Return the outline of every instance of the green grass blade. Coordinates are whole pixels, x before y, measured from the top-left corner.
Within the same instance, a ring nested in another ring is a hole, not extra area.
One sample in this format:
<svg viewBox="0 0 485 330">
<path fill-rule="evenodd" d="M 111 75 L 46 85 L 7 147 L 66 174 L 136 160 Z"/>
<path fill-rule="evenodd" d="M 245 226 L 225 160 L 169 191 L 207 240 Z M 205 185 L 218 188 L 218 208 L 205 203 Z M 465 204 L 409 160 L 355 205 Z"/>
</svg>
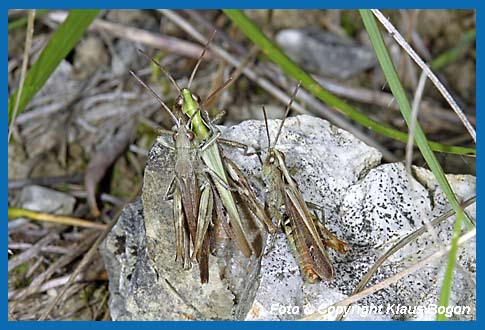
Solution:
<svg viewBox="0 0 485 330">
<path fill-rule="evenodd" d="M 457 46 L 443 53 L 431 62 L 430 68 L 433 70 L 438 70 L 447 65 L 459 59 L 460 57 L 466 49 L 468 47 L 475 42 L 476 38 L 476 30 L 472 29 L 464 33 L 459 42 Z"/>
<path fill-rule="evenodd" d="M 399 106 L 401 112 L 409 128 L 411 121 L 411 107 L 397 73 L 374 17 L 370 10 L 360 10 L 364 25 L 367 31 L 379 62 L 392 92 Z M 415 130 L 415 141 L 425 160 L 435 177 L 438 183 L 457 215 L 463 212 L 461 207 L 436 157 L 433 152 L 425 135 L 420 125 L 416 121 Z"/>
<path fill-rule="evenodd" d="M 53 34 L 51 38 L 39 57 L 27 73 L 19 103 L 17 115 L 21 113 L 32 98 L 44 84 L 61 61 L 72 49 L 76 44 L 90 24 L 100 11 L 98 10 L 71 10 L 67 18 Z M 9 97 L 8 104 L 8 121 L 10 125 L 18 91 L 16 91 Z"/>
<path fill-rule="evenodd" d="M 458 241 L 460 237 L 461 228 L 461 224 L 463 216 L 463 212 L 459 214 L 457 214 L 452 241 L 451 249 L 449 253 L 447 266 L 442 285 L 438 306 L 443 306 L 447 307 L 449 304 L 449 300 L 451 292 L 452 286 L 453 275 L 456 262 L 458 247 Z M 437 313 L 436 318 L 437 321 L 442 321 L 447 320 L 445 313 Z"/>
<path fill-rule="evenodd" d="M 458 245 L 458 239 L 460 235 L 462 218 L 466 218 L 471 225 L 470 219 L 464 213 L 441 167 L 429 145 L 425 135 L 417 121 L 415 127 L 415 141 L 429 167 L 432 171 L 437 181 L 457 215 L 453 233 L 452 246 L 450 252 L 445 276 L 441 290 L 439 306 L 448 306 L 449 299 L 451 291 L 454 268 L 455 268 Z M 381 34 L 371 10 L 360 10 L 360 13 L 380 64 L 394 96 L 400 107 L 401 112 L 408 126 L 410 126 L 411 118 L 411 108 L 403 87 L 402 86 Z M 437 320 L 445 320 L 446 316 L 443 314 L 437 314 Z"/>
<path fill-rule="evenodd" d="M 342 100 L 326 90 L 314 79 L 290 59 L 268 38 L 261 31 L 241 10 L 224 10 L 224 12 L 254 44 L 258 45 L 266 56 L 281 67 L 284 72 L 298 81 L 302 80 L 302 85 L 311 93 L 329 106 L 338 109 L 348 117 L 365 127 L 381 134 L 402 142 L 407 143 L 408 135 L 387 125 L 380 123 L 368 117 L 351 106 Z M 476 149 L 456 146 L 449 146 L 434 142 L 429 142 L 430 147 L 434 150 L 444 152 L 465 155 L 476 155 Z"/>
</svg>

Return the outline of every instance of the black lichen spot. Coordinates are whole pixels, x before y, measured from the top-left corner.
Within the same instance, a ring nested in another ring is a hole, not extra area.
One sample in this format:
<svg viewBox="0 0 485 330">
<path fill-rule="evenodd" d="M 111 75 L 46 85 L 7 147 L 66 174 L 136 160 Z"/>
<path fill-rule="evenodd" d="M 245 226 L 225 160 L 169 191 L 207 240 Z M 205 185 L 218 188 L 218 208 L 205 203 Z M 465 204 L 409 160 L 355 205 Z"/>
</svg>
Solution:
<svg viewBox="0 0 485 330">
<path fill-rule="evenodd" d="M 120 255 L 124 253 L 126 245 L 126 237 L 124 236 L 116 236 L 115 239 L 116 240 L 115 245 L 114 243 L 116 249 L 114 253 L 116 254 L 114 255 Z"/>
</svg>

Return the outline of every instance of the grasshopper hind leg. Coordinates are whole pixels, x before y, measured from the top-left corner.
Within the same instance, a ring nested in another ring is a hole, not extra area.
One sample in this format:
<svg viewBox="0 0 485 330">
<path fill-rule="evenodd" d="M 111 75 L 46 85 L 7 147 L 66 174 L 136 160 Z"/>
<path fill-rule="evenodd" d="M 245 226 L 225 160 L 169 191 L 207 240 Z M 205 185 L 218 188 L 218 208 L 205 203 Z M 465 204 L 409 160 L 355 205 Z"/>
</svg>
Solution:
<svg viewBox="0 0 485 330">
<path fill-rule="evenodd" d="M 289 244 L 291 248 L 302 277 L 304 281 L 311 284 L 317 282 L 321 277 L 318 273 L 313 262 L 311 261 L 310 256 L 312 252 L 313 247 L 308 248 L 304 243 L 304 241 L 296 228 L 289 217 L 284 217 L 281 222 L 281 226 L 288 240 Z M 328 273 L 332 275 L 333 271 L 332 269 Z"/>
<path fill-rule="evenodd" d="M 183 259 L 183 268 L 186 270 L 191 269 L 192 265 L 191 259 L 190 256 L 190 237 L 188 228 L 184 225 L 183 232 L 183 248 L 184 246 L 183 256 L 182 261 Z"/>
<path fill-rule="evenodd" d="M 312 216 L 316 225 L 322 241 L 325 246 L 334 250 L 342 254 L 345 254 L 350 251 L 351 245 L 341 240 L 334 234 L 329 230 L 325 226 L 323 221 L 319 219 L 315 213 L 313 213 Z"/>
</svg>

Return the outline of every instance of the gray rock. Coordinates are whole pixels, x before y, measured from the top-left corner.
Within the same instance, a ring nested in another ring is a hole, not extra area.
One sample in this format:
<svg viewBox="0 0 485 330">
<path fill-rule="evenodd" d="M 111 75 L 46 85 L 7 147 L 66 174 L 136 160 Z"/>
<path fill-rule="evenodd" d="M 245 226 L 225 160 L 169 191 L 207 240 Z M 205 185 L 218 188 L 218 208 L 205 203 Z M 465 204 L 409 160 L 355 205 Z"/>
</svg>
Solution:
<svg viewBox="0 0 485 330">
<path fill-rule="evenodd" d="M 404 165 L 397 163 L 381 165 L 373 169 L 361 180 L 346 189 L 341 199 L 335 198 L 338 213 L 334 220 L 326 222 L 327 226 L 352 245 L 353 250 L 346 257 L 330 251 L 337 275 L 334 281 L 315 284 L 305 284 L 300 279 L 298 270 L 284 237 L 280 234 L 272 247 L 268 245 L 268 251 L 262 261 L 262 276 L 260 288 L 247 319 L 297 319 L 313 313 L 324 307 L 334 304 L 351 294 L 362 277 L 378 258 L 402 237 L 423 226 L 423 216 L 430 220 L 448 210 L 449 206 L 444 201 L 444 196 L 437 186 L 431 172 L 420 168 L 415 168 L 418 178 L 430 184 L 427 189 L 414 179 L 410 185 Z M 434 320 L 436 315 L 431 306 L 437 303 L 447 259 L 443 258 L 398 282 L 360 301 L 347 320 Z M 436 228 L 437 241 L 427 234 L 398 251 L 380 268 L 371 281 L 372 285 L 397 273 L 435 251 L 452 237 L 454 216 Z M 455 271 L 450 306 L 471 306 L 471 314 L 455 314 L 450 318 L 462 320 L 473 319 L 475 307 L 475 242 L 471 241 L 459 250 L 458 260 L 461 267 Z M 460 201 L 475 196 L 475 177 L 447 175 Z M 398 305 L 427 307 L 421 315 L 402 314 L 395 310 Z M 383 306 L 383 312 L 366 314 L 365 309 L 371 306 Z M 303 191 L 316 188 L 300 180 Z M 475 217 L 474 204 L 467 209 L 471 217 Z M 329 314 L 325 319 L 334 319 L 337 314 Z M 431 204 L 429 196 L 434 196 L 435 204 Z M 277 296 L 270 293 L 277 286 Z M 285 306 L 292 306 L 291 311 Z"/>
<path fill-rule="evenodd" d="M 211 256 L 209 260 L 209 284 L 200 285 L 198 268 L 196 264 L 189 271 L 184 271 L 180 263 L 175 261 L 175 238 L 171 202 L 162 200 L 173 175 L 174 160 L 172 153 L 157 142 L 151 149 L 145 171 L 142 199 L 143 207 L 138 203 L 131 206 L 120 219 L 103 244 L 101 249 L 110 275 L 110 290 L 112 294 L 110 305 L 112 317 L 117 320 L 240 319 L 244 318 L 254 298 L 258 283 L 257 278 L 261 260 L 255 257 L 246 258 L 230 243 L 216 256 Z M 158 137 L 167 141 L 168 137 Z"/>
<path fill-rule="evenodd" d="M 31 185 L 23 188 L 20 195 L 18 204 L 23 208 L 34 211 L 59 214 L 63 215 L 72 214 L 76 200 L 73 196 L 51 189 L 35 185 Z"/>
<path fill-rule="evenodd" d="M 309 116 L 288 117 L 277 145 L 278 149 L 286 154 L 287 167 L 297 169 L 295 179 L 299 184 L 306 201 L 318 205 L 325 210 L 325 222 L 328 228 L 339 236 L 343 236 L 339 228 L 339 207 L 343 200 L 345 191 L 379 163 L 382 155 L 375 149 L 358 140 L 349 133 L 334 126 L 323 120 Z M 339 301 L 345 297 L 344 293 L 324 282 L 317 284 L 305 284 L 301 278 L 296 262 L 284 234 L 280 233 L 269 239 L 262 262 L 260 287 L 247 319 L 253 320 L 264 319 L 276 320 L 281 319 L 288 320 L 301 318 L 315 300 L 315 295 L 321 295 L 329 302 Z M 267 140 L 264 125 L 261 121 L 247 121 L 225 132 L 225 136 L 230 139 L 237 139 L 239 129 L 252 133 L 245 136 L 239 136 L 238 140 L 257 149 L 267 149 Z M 270 137 L 275 138 L 281 120 L 269 121 Z M 337 274 L 340 270 L 340 264 L 345 258 L 331 252 Z M 259 178 L 259 164 L 257 160 L 253 166 L 258 172 L 250 173 Z M 285 306 L 291 306 L 289 311 Z M 242 162 L 237 158 L 233 158 L 237 161 Z M 279 314 L 280 307 L 283 312 Z"/>
<path fill-rule="evenodd" d="M 62 215 L 68 215 L 73 213 L 76 200 L 73 196 L 51 189 L 35 185 L 31 185 L 23 187 L 19 195 L 15 195 L 12 199 L 12 204 L 25 209 L 40 212 L 57 214 Z M 31 220 L 24 218 L 17 218 L 19 219 L 14 219 L 8 222 L 9 234 L 14 233 L 16 230 L 20 230 L 26 224 L 31 223 Z"/>
<path fill-rule="evenodd" d="M 361 275 L 357 278 L 352 274 L 364 274 L 372 265 L 369 260 L 377 259 L 401 238 L 425 225 L 425 220 L 430 221 L 442 214 L 450 209 L 431 172 L 421 168 L 414 167 L 414 177 L 409 180 L 403 163 L 381 165 L 370 171 L 365 178 L 348 189 L 340 209 L 340 226 L 344 238 L 355 247 L 353 253 L 347 257 L 348 266 L 343 269 L 342 274 L 350 288 L 354 288 L 360 279 Z M 442 278 L 447 262 L 447 258 L 443 258 L 405 278 L 388 288 L 359 302 L 359 305 L 381 305 L 388 306 L 397 305 L 430 307 L 438 302 Z M 429 232 L 402 248 L 388 259 L 374 277 L 373 284 L 395 274 L 434 252 L 449 241 L 453 232 L 454 216 L 435 228 L 436 241 Z M 468 280 L 475 277 L 473 268 L 467 267 L 468 279 L 459 269 L 455 273 L 453 295 L 449 305 L 462 305 L 475 306 L 474 281 Z M 475 196 L 475 178 L 466 175 L 466 180 L 459 183 L 454 175 L 447 175 L 460 201 Z M 394 311 L 385 315 L 388 319 L 434 320 L 436 316 L 431 308 L 418 315 L 402 315 Z M 460 249 L 461 260 L 469 260 L 471 264 L 475 264 L 475 242 L 470 242 Z M 455 315 L 455 319 L 468 319 L 468 315 Z M 474 204 L 467 209 L 474 218 Z M 369 319 L 369 317 L 354 315 L 354 319 Z M 429 186 L 424 186 L 419 182 L 428 182 Z"/>
<path fill-rule="evenodd" d="M 381 154 L 349 134 L 323 120 L 309 116 L 288 118 L 276 147 L 285 153 L 288 167 L 296 169 L 295 177 L 306 200 L 325 209 L 325 225 L 339 237 L 352 244 L 352 251 L 345 256 L 329 251 L 337 275 L 333 281 L 314 284 L 303 283 L 296 263 L 286 239 L 282 233 L 270 236 L 266 242 L 262 259 L 243 257 L 230 243 L 219 257 L 210 256 L 210 284 L 200 285 L 197 265 L 188 271 L 183 271 L 175 260 L 171 203 L 161 200 L 172 175 L 173 160 L 171 154 L 157 143 L 151 150 L 145 173 L 142 209 L 139 201 L 128 209 L 105 241 L 102 251 L 110 277 L 111 302 L 110 307 L 113 319 L 216 319 L 281 320 L 298 319 L 323 307 L 336 303 L 349 295 L 366 272 L 382 254 L 400 238 L 422 226 L 424 217 L 431 220 L 450 208 L 430 171 L 414 167 L 414 176 L 410 183 L 402 163 L 380 165 Z M 360 307 L 399 304 L 412 306 L 436 304 L 447 259 L 443 257 L 435 263 L 361 300 L 356 304 Z M 370 286 L 397 273 L 423 257 L 432 253 L 450 239 L 453 225 L 452 217 L 436 228 L 437 241 L 428 233 L 395 254 L 381 267 L 371 280 Z M 454 319 L 474 319 L 475 300 L 475 242 L 469 242 L 459 250 L 458 267 L 454 278 L 451 304 L 472 306 L 472 315 L 453 315 Z M 262 152 L 264 158 L 267 141 L 263 122 L 251 120 L 223 130 L 223 137 L 238 141 Z M 264 201 L 264 187 L 261 180 L 260 163 L 256 156 L 246 157 L 241 150 L 223 146 L 224 154 L 234 160 L 247 175 L 259 197 Z M 392 310 L 388 313 L 352 313 L 347 316 L 348 320 L 434 319 L 435 315 L 428 310 L 421 315 L 402 315 Z M 475 177 L 450 175 L 448 177 L 458 196 L 462 200 L 475 195 Z M 274 139 L 280 120 L 270 120 L 270 135 Z M 467 210 L 471 217 L 475 217 L 474 205 Z"/>
<path fill-rule="evenodd" d="M 128 298 L 133 290 L 131 283 L 134 276 L 143 273 L 145 286 L 150 287 L 154 284 L 155 272 L 145 263 L 138 263 L 138 259 L 146 255 L 146 244 L 145 231 L 143 221 L 143 208 L 140 200 L 137 201 L 127 206 L 123 211 L 118 221 L 100 247 L 100 252 L 109 274 L 110 308 L 110 313 L 113 320 L 127 320 L 137 318 L 131 312 L 142 314 L 140 311 L 143 307 L 136 308 L 136 300 Z M 142 269 L 136 269 L 137 266 Z"/>
<path fill-rule="evenodd" d="M 323 30 L 311 28 L 305 29 L 286 29 L 277 33 L 275 40 L 284 50 L 287 55 L 306 70 L 311 72 L 342 79 L 347 79 L 356 74 L 372 67 L 377 63 L 373 52 L 369 49 L 355 43 L 351 40 Z"/>
</svg>

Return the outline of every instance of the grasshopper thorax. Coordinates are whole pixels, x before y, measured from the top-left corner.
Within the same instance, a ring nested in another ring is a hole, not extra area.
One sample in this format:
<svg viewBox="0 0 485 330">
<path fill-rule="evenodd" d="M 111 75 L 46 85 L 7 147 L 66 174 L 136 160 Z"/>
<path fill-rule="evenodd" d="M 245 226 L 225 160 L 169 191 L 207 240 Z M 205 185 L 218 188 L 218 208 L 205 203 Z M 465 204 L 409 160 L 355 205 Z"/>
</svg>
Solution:
<svg viewBox="0 0 485 330">
<path fill-rule="evenodd" d="M 179 95 L 175 101 L 175 107 L 177 110 L 181 110 L 184 114 L 189 114 L 196 110 L 200 107 L 201 98 L 196 94 L 191 92 L 188 88 L 182 88 Z"/>
</svg>

